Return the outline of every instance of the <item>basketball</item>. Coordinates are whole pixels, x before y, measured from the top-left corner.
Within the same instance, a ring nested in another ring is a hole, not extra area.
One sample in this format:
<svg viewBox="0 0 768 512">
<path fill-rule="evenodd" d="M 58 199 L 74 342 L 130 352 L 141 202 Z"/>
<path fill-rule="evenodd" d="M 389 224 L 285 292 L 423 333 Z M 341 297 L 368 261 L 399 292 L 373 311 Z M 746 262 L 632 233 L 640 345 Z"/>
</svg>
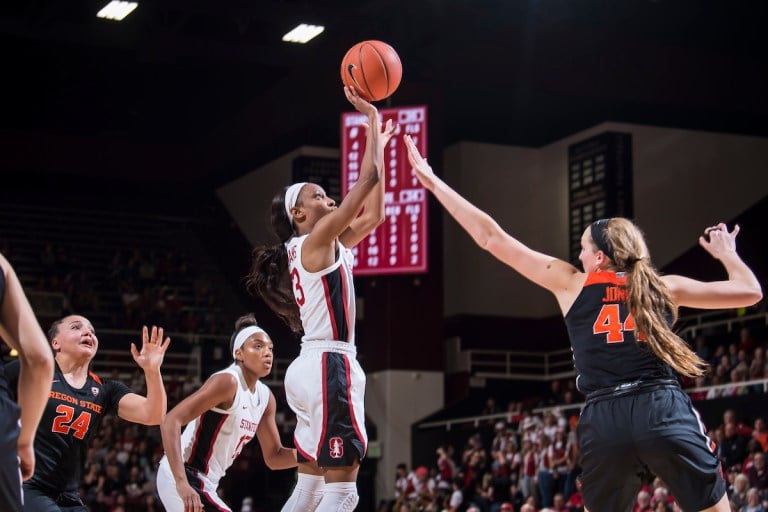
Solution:
<svg viewBox="0 0 768 512">
<path fill-rule="evenodd" d="M 376 101 L 384 99 L 392 95 L 399 86 L 402 76 L 402 65 L 398 54 L 389 44 L 376 40 L 366 40 L 356 44 L 347 51 L 341 63 L 341 77 L 344 85 L 354 87 L 360 96 L 369 101 Z"/>
</svg>

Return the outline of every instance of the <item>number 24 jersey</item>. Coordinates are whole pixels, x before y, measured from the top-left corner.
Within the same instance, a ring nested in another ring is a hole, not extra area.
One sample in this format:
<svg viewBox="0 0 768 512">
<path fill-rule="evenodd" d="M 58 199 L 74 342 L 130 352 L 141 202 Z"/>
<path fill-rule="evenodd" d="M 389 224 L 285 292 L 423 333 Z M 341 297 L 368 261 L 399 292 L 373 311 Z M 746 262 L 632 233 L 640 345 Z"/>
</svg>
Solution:
<svg viewBox="0 0 768 512">
<path fill-rule="evenodd" d="M 90 371 L 85 383 L 80 389 L 70 386 L 65 379 L 57 363 L 55 365 L 52 386 L 47 404 L 36 434 L 34 449 L 36 460 L 36 467 L 34 475 L 27 483 L 44 490 L 57 491 L 76 491 L 80 482 L 84 463 L 90 439 L 97 433 L 103 416 L 107 414 L 116 414 L 120 399 L 132 390 L 118 380 L 102 379 Z M 19 371 L 18 360 L 7 365 L 6 369 L 11 392 L 16 393 Z"/>
</svg>

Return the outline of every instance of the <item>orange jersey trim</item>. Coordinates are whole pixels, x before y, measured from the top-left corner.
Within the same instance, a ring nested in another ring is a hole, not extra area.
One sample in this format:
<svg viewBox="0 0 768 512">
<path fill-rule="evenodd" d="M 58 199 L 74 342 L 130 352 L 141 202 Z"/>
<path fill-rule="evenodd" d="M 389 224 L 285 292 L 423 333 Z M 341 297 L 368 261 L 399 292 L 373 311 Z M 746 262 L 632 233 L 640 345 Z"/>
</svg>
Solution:
<svg viewBox="0 0 768 512">
<path fill-rule="evenodd" d="M 611 284 L 619 286 L 624 286 L 626 283 L 626 275 L 618 276 L 614 271 L 603 271 L 601 272 L 597 272 L 589 273 L 584 283 L 583 287 L 599 284 Z"/>
</svg>

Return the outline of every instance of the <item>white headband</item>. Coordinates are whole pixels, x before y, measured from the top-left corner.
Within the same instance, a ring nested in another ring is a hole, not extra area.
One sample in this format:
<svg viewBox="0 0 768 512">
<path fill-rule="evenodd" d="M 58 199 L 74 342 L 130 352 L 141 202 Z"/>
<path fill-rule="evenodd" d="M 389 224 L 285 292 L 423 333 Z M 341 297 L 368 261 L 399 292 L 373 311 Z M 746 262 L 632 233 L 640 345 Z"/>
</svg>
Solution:
<svg viewBox="0 0 768 512">
<path fill-rule="evenodd" d="M 241 348 L 247 339 L 252 335 L 256 333 L 263 333 L 267 335 L 266 331 L 257 326 L 247 326 L 238 332 L 234 342 L 232 351 L 233 359 L 235 358 L 235 351 Z"/>
<path fill-rule="evenodd" d="M 292 185 L 286 190 L 284 204 L 285 202 L 285 209 L 289 220 L 292 225 L 293 221 L 291 211 L 292 208 L 296 206 L 299 194 L 303 186 L 307 184 L 307 182 L 300 182 Z"/>
</svg>

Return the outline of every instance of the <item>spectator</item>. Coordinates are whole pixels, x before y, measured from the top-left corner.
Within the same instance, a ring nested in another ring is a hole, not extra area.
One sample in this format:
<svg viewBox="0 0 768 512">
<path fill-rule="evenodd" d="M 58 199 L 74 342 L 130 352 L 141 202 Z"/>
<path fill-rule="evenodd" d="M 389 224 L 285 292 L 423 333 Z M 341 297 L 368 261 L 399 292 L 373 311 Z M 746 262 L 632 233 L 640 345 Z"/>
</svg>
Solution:
<svg viewBox="0 0 768 512">
<path fill-rule="evenodd" d="M 457 471 L 456 463 L 453 459 L 454 448 L 450 443 L 437 448 L 436 452 L 438 457 L 436 464 L 439 472 L 439 478 L 438 487 L 445 490 L 450 490 L 451 483 L 456 475 Z"/>
<path fill-rule="evenodd" d="M 728 493 L 729 501 L 731 502 L 733 510 L 740 510 L 740 508 L 746 504 L 747 498 L 747 492 L 749 488 L 749 479 L 746 475 L 734 471 L 729 476 L 733 475 L 733 480 L 731 485 L 728 489 Z"/>
<path fill-rule="evenodd" d="M 756 452 L 753 456 L 752 464 L 747 473 L 750 487 L 756 488 L 761 491 L 765 491 L 768 490 L 768 471 L 766 467 L 766 456 L 764 452 Z"/>
<path fill-rule="evenodd" d="M 739 512 L 765 512 L 765 508 L 761 502 L 759 490 L 755 488 L 750 488 L 747 493 L 747 500 L 746 504 L 742 506 Z"/>
<path fill-rule="evenodd" d="M 394 495 L 395 501 L 404 501 L 407 494 L 409 472 L 408 472 L 406 463 L 400 463 L 396 465 L 395 484 L 395 490 Z"/>
<path fill-rule="evenodd" d="M 652 508 L 650 504 L 651 500 L 651 495 L 646 489 L 641 489 L 638 493 L 636 499 L 634 506 L 633 504 L 632 512 L 652 512 Z"/>
<path fill-rule="evenodd" d="M 459 476 L 457 476 L 451 480 L 451 491 L 446 508 L 446 512 L 459 512 L 463 503 L 463 494 L 462 490 L 463 484 L 463 479 Z"/>
<path fill-rule="evenodd" d="M 737 426 L 735 422 L 727 422 L 723 428 L 723 436 L 721 454 L 723 467 L 726 471 L 733 466 L 742 462 L 747 454 L 747 438 L 737 432 Z"/>
<path fill-rule="evenodd" d="M 766 429 L 766 423 L 764 418 L 759 417 L 754 420 L 754 425 L 752 433 L 752 437 L 757 440 L 760 444 L 764 452 L 768 452 L 768 429 Z"/>
<path fill-rule="evenodd" d="M 569 497 L 566 503 L 566 507 L 569 512 L 584 512 L 584 505 L 583 500 L 581 494 L 581 478 L 577 477 L 575 481 L 575 490 Z"/>
</svg>

